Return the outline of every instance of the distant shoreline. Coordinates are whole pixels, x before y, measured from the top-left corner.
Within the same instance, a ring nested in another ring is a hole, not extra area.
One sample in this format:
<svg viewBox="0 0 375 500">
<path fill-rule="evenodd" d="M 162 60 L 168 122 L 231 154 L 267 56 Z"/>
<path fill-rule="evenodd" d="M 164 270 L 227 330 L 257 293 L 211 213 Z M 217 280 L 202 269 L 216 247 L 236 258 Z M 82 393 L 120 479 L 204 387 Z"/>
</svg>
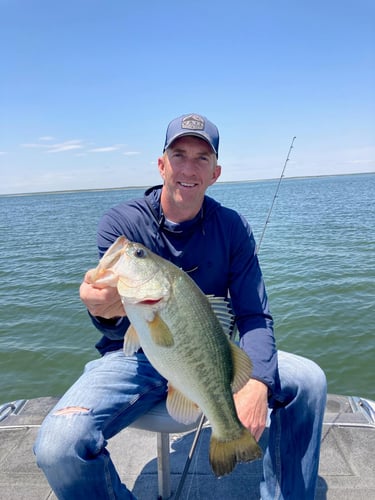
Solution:
<svg viewBox="0 0 375 500">
<path fill-rule="evenodd" d="M 133 186 L 112 187 L 100 188 L 89 188 L 61 190 L 44 191 L 17 193 L 0 194 L 0 197 L 15 197 L 44 195 L 55 194 L 65 194 L 74 193 L 114 191 L 121 191 L 139 189 L 147 189 L 151 185 L 135 185 Z M 332 177 L 350 176 L 369 175 L 374 175 L 375 172 L 360 172 L 356 173 L 352 173 L 332 174 L 308 176 L 283 176 L 283 181 L 293 180 Z M 215 184 L 234 184 L 266 182 L 273 182 L 281 179 L 280 178 L 259 179 L 255 179 L 231 181 L 219 181 Z"/>
</svg>

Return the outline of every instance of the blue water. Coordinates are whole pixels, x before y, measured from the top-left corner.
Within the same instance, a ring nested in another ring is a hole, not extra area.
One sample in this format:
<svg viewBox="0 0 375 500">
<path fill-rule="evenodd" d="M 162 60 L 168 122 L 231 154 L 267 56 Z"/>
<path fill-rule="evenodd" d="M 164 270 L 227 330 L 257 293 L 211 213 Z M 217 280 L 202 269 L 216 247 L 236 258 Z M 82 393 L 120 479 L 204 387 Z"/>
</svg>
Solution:
<svg viewBox="0 0 375 500">
<path fill-rule="evenodd" d="M 261 244 L 259 255 L 275 321 L 276 337 L 279 348 L 307 356 L 318 362 L 327 373 L 329 392 L 375 398 L 374 379 L 375 337 L 375 269 L 374 216 L 375 174 L 283 180 Z M 86 270 L 97 265 L 96 228 L 99 217 L 106 209 L 123 200 L 142 195 L 143 189 L 124 189 L 89 192 L 57 193 L 0 197 L 0 226 L 2 241 L 0 268 L 0 403 L 15 399 L 62 394 L 77 377 L 87 361 L 97 356 L 94 345 L 100 336 L 90 322 L 78 294 L 79 285 Z M 264 228 L 278 181 L 215 184 L 208 192 L 224 204 L 242 212 L 251 224 L 258 242 Z"/>
</svg>

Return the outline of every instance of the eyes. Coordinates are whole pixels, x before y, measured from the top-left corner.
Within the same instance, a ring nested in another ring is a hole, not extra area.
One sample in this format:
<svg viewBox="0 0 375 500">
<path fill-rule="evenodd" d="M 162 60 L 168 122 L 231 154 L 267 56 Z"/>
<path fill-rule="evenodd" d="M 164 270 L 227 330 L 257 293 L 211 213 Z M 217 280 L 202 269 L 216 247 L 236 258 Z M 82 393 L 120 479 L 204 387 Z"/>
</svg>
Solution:
<svg viewBox="0 0 375 500">
<path fill-rule="evenodd" d="M 147 256 L 147 252 L 142 248 L 136 248 L 134 251 L 134 256 L 141 259 L 145 258 Z"/>
<path fill-rule="evenodd" d="M 177 150 L 172 153 L 171 158 L 177 161 L 184 161 L 188 158 L 186 154 L 180 151 Z M 206 154 L 202 154 L 195 157 L 194 160 L 195 161 L 201 164 L 205 164 L 210 162 L 210 155 Z"/>
</svg>

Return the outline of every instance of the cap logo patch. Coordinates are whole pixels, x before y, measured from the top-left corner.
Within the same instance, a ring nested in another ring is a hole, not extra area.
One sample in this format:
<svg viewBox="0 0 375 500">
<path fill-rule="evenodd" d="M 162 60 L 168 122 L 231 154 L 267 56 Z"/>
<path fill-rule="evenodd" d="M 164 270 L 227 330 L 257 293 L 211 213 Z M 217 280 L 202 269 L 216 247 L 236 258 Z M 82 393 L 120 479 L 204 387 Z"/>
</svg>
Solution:
<svg viewBox="0 0 375 500">
<path fill-rule="evenodd" d="M 204 130 L 205 126 L 205 123 L 201 116 L 192 114 L 188 116 L 184 117 L 181 123 L 181 128 L 183 129 L 196 130 Z"/>
</svg>

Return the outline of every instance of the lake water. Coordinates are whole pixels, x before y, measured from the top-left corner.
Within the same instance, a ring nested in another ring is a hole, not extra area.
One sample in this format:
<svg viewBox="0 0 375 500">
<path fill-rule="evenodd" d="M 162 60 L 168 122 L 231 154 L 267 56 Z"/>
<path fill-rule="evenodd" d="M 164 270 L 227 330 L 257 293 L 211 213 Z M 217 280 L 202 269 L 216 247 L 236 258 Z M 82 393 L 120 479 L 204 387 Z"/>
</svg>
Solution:
<svg viewBox="0 0 375 500">
<path fill-rule="evenodd" d="M 329 392 L 375 398 L 374 379 L 375 341 L 375 216 L 374 212 L 375 174 L 283 180 L 260 248 L 259 255 L 275 322 L 276 337 L 279 348 L 309 357 L 319 363 L 328 376 Z M 56 193 L 0 197 L 0 226 L 2 242 L 0 268 L 0 403 L 16 399 L 62 394 L 78 376 L 87 361 L 97 356 L 94 346 L 100 335 L 92 325 L 78 294 L 79 285 L 86 270 L 97 265 L 96 230 L 98 219 L 106 209 L 124 200 L 142 195 L 144 189 L 124 189 L 89 192 Z M 278 181 L 215 184 L 208 193 L 223 203 L 242 212 L 252 225 L 256 240 L 260 239 L 276 189 Z"/>
</svg>

